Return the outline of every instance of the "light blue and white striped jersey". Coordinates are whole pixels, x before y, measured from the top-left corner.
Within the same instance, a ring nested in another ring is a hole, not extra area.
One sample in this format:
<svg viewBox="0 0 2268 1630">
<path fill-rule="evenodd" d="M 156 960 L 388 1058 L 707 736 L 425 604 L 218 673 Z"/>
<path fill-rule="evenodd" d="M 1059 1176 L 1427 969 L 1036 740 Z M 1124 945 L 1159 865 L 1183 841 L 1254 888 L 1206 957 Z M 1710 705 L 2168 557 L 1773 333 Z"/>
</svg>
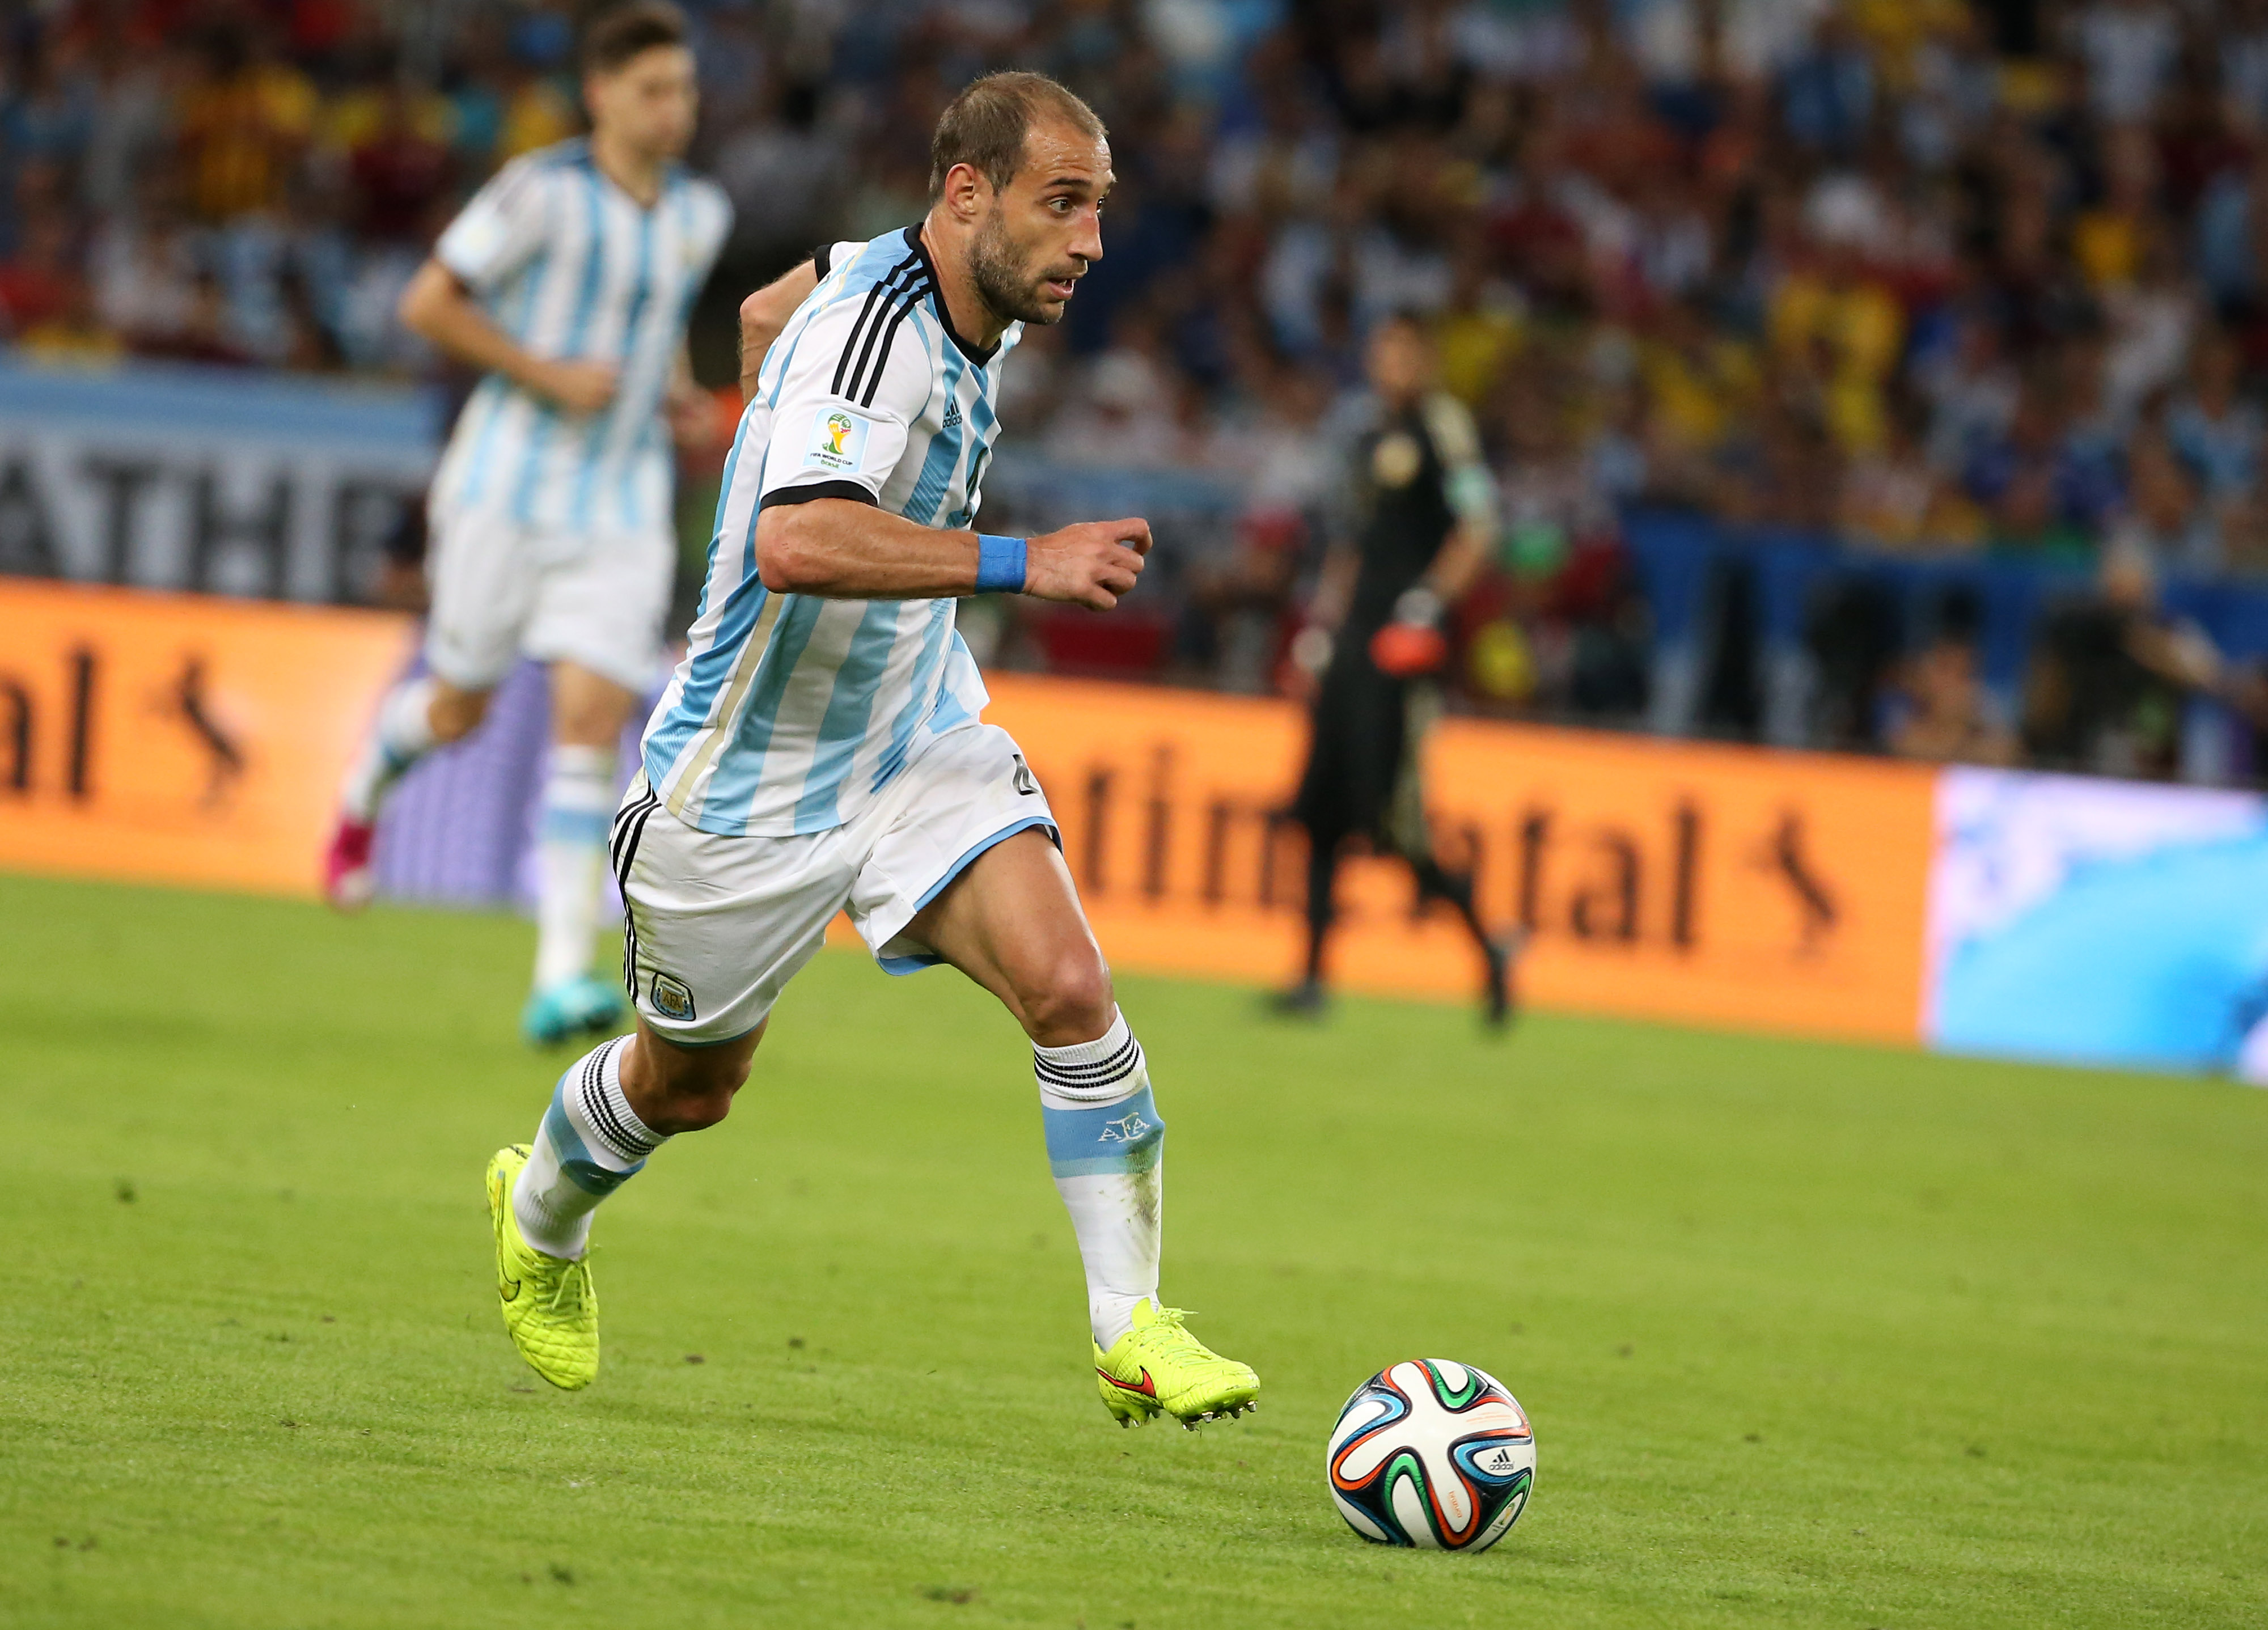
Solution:
<svg viewBox="0 0 2268 1630">
<path fill-rule="evenodd" d="M 716 184 L 673 167 L 654 205 L 644 208 L 600 171 L 579 138 L 526 155 L 506 165 L 468 203 L 435 245 L 435 258 L 482 297 L 490 314 L 522 347 L 542 357 L 609 362 L 620 370 L 616 394 L 597 415 L 575 415 L 493 373 L 481 383 L 460 416 L 431 490 L 434 509 L 489 512 L 536 529 L 578 535 L 666 528 L 670 525 L 673 472 L 669 438 L 660 411 L 690 311 L 731 226 L 732 206 Z"/>
<path fill-rule="evenodd" d="M 968 529 L 998 426 L 995 406 L 1003 363 L 1022 332 L 1013 324 L 991 351 L 976 351 L 953 331 L 917 227 L 830 248 L 817 286 L 769 352 L 727 463 L 702 602 L 682 659 L 644 737 L 647 780 L 678 819 L 713 833 L 778 835 L 826 831 L 849 819 L 897 775 L 921 740 L 976 719 L 989 698 L 955 624 L 954 599 L 851 600 L 769 592 L 759 581 L 755 536 L 762 508 L 832 496 L 873 503 L 926 526 Z"/>
</svg>

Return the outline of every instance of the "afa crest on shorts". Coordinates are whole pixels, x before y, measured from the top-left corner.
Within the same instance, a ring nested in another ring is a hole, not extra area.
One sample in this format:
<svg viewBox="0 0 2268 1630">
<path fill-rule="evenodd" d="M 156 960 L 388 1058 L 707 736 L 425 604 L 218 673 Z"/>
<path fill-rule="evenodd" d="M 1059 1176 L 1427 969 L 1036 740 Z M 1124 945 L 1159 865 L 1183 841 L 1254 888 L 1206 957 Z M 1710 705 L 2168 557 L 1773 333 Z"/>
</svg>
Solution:
<svg viewBox="0 0 2268 1630">
<path fill-rule="evenodd" d="M 693 996 L 688 987 L 673 975 L 657 971 L 651 976 L 650 998 L 654 1010 L 666 1018 L 680 1022 L 689 1022 L 696 1017 Z"/>
</svg>

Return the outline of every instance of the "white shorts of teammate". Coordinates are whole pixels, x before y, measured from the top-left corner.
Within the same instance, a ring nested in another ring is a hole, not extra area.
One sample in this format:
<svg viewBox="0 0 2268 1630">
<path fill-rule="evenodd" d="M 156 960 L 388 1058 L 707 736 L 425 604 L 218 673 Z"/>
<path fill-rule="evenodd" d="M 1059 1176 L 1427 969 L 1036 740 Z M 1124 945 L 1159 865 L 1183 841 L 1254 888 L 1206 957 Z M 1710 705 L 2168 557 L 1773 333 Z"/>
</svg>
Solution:
<svg viewBox="0 0 2268 1630">
<path fill-rule="evenodd" d="M 938 959 L 904 933 L 911 920 L 978 855 L 1014 833 L 1036 826 L 1060 839 L 1050 808 L 1012 738 L 998 727 L 974 723 L 927 740 L 888 788 L 847 823 L 822 833 L 784 836 L 722 836 L 681 823 L 652 794 L 642 772 L 633 779 L 615 821 L 610 853 L 625 905 L 625 979 L 639 1012 L 654 1032 L 681 1046 L 710 1046 L 745 1035 L 764 1021 L 784 987 L 821 945 L 828 922 L 844 910 L 881 966 L 892 973 L 909 973 Z"/>
<path fill-rule="evenodd" d="M 428 664 L 440 679 L 462 690 L 486 691 L 500 682 L 522 654 L 541 662 L 571 661 L 640 695 L 647 693 L 657 679 L 674 569 L 675 541 L 665 532 L 560 534 L 533 529 L 492 513 L 470 510 L 435 512 L 428 574 L 432 596 L 426 642 Z"/>
</svg>

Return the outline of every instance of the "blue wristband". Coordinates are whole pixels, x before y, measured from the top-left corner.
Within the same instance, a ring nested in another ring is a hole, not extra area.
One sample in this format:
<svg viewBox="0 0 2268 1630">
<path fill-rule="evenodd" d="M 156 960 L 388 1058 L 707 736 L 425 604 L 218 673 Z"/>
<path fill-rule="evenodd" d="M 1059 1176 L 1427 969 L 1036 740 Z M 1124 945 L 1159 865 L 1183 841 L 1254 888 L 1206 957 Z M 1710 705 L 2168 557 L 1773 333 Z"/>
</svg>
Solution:
<svg viewBox="0 0 2268 1630">
<path fill-rule="evenodd" d="M 1027 573 L 1027 544 L 1025 539 L 982 534 L 978 536 L 980 554 L 975 591 L 978 594 L 1000 592 L 1020 593 L 1025 589 Z"/>
</svg>

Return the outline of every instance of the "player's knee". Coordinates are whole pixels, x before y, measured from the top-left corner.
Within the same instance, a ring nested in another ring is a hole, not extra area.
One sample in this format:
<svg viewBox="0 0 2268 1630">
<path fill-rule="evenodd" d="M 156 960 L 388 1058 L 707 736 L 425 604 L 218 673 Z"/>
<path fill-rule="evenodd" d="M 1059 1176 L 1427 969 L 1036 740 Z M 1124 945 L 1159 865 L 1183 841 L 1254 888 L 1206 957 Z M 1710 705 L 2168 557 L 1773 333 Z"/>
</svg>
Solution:
<svg viewBox="0 0 2268 1630">
<path fill-rule="evenodd" d="M 1026 1002 L 1026 1024 L 1032 1039 L 1041 1046 L 1067 1046 L 1095 1039 L 1108 1031 L 1115 1010 L 1111 980 L 1107 966 L 1093 946 L 1084 946 L 1057 958 L 1044 986 Z"/>
<path fill-rule="evenodd" d="M 702 1130 L 716 1126 L 728 1116 L 733 1098 L 750 1073 L 747 1060 L 720 1059 L 703 1061 L 664 1082 L 661 1105 L 650 1130 L 667 1135 Z"/>
<path fill-rule="evenodd" d="M 627 721 L 624 709 L 610 699 L 603 701 L 591 701 L 559 709 L 553 730 L 556 740 L 566 745 L 612 747 L 619 741 Z"/>
<path fill-rule="evenodd" d="M 670 1046 L 642 1033 L 639 1046 L 623 1059 L 623 1079 L 633 1107 L 650 1131 L 665 1135 L 703 1130 L 718 1124 L 728 1116 L 733 1097 L 750 1074 L 752 1047 L 728 1046 L 696 1050 Z"/>
<path fill-rule="evenodd" d="M 665 1136 L 708 1129 L 720 1123 L 729 1113 L 735 1088 L 711 1086 L 700 1090 L 686 1089 L 670 1093 L 650 1130 Z"/>
</svg>

